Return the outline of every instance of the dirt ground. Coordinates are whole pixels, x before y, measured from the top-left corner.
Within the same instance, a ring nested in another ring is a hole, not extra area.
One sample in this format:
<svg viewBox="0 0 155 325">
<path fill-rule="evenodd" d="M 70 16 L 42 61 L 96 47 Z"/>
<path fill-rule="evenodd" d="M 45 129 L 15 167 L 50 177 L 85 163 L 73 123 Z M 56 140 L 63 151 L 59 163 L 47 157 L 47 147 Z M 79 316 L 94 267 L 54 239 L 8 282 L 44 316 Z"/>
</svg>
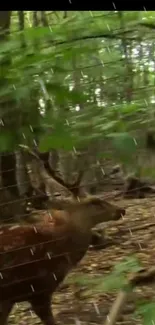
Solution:
<svg viewBox="0 0 155 325">
<path fill-rule="evenodd" d="M 97 251 L 88 251 L 84 258 L 78 266 L 69 276 L 74 280 L 74 276 L 86 274 L 96 276 L 100 274 L 104 277 L 111 272 L 114 266 L 122 261 L 125 257 L 136 256 L 144 267 L 148 267 L 153 265 L 155 258 L 155 197 L 144 199 L 120 200 L 116 203 L 126 207 L 126 216 L 121 220 L 114 223 L 110 223 L 106 225 L 106 235 L 116 241 L 116 244 L 110 246 L 105 249 Z M 94 324 L 103 324 L 106 318 L 110 308 L 116 296 L 116 292 L 106 292 L 94 293 L 90 290 L 90 294 L 84 295 L 85 290 L 82 285 L 67 284 L 68 277 L 65 281 L 66 286 L 56 292 L 53 298 L 53 307 L 54 313 L 57 323 L 69 325 L 71 324 L 84 325 L 89 323 Z M 135 316 L 134 312 L 137 301 L 145 300 L 149 302 L 154 301 L 154 293 L 153 286 L 151 285 L 135 289 L 133 297 L 129 299 L 125 305 L 117 323 L 122 325 L 139 324 L 143 323 L 141 318 Z M 23 325 L 38 324 L 42 324 L 37 317 L 31 310 L 29 304 L 20 304 L 15 306 L 9 318 L 9 324 L 19 324 Z M 150 324 L 154 322 L 150 318 Z"/>
</svg>

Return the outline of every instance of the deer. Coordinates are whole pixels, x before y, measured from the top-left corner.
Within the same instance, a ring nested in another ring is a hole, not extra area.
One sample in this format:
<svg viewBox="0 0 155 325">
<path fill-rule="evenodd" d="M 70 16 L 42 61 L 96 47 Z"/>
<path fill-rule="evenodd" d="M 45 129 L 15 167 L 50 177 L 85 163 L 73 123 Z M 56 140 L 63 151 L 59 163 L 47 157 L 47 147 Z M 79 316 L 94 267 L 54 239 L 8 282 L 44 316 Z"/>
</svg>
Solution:
<svg viewBox="0 0 155 325">
<path fill-rule="evenodd" d="M 69 272 L 79 263 L 86 253 L 89 247 L 91 239 L 91 229 L 99 223 L 114 220 L 119 220 L 125 213 L 125 209 L 112 204 L 102 199 L 94 197 L 90 197 L 81 200 L 80 202 L 76 201 L 72 201 L 68 203 L 61 201 L 55 199 L 53 203 L 54 209 L 49 210 L 53 218 L 53 222 L 44 222 L 39 221 L 34 223 L 21 225 L 11 225 L 7 224 L 0 227 L 0 325 L 6 325 L 9 315 L 14 304 L 19 302 L 26 301 L 31 304 L 32 309 L 45 325 L 54 325 L 55 323 L 51 303 L 51 299 L 53 294 Z M 55 210 L 59 205 L 63 207 L 59 210 Z"/>
<path fill-rule="evenodd" d="M 27 146 L 21 144 L 20 147 L 24 153 L 26 159 L 31 165 L 32 161 L 36 167 L 37 166 L 38 173 L 40 177 L 41 184 L 44 184 L 46 191 L 43 191 L 43 194 L 46 199 L 44 199 L 44 204 L 43 208 L 50 208 L 54 207 L 53 204 L 53 192 L 58 191 L 59 195 L 59 200 L 62 202 L 62 196 L 64 196 L 63 200 L 63 204 L 57 205 L 54 208 L 60 210 L 65 209 L 66 204 L 72 201 L 76 201 L 80 199 L 85 197 L 89 197 L 88 193 L 83 189 L 83 186 L 80 186 L 84 173 L 84 169 L 80 169 L 78 174 L 76 178 L 73 183 L 68 183 L 54 170 L 49 162 L 49 152 L 40 153 L 37 148 L 33 149 L 33 150 Z M 89 246 L 96 250 L 104 248 L 104 244 L 106 239 L 106 235 L 105 234 L 104 229 L 92 229 L 92 240 Z M 47 222 L 47 218 L 50 223 L 52 218 L 43 213 L 40 214 L 35 212 L 25 216 L 27 217 L 23 220 L 27 222 L 36 221 L 42 218 L 42 221 Z M 54 215 L 56 219 L 56 216 L 61 213 L 55 211 Z M 47 199 L 47 192 L 49 193 L 49 199 Z M 37 195 L 36 201 L 41 197 Z"/>
</svg>

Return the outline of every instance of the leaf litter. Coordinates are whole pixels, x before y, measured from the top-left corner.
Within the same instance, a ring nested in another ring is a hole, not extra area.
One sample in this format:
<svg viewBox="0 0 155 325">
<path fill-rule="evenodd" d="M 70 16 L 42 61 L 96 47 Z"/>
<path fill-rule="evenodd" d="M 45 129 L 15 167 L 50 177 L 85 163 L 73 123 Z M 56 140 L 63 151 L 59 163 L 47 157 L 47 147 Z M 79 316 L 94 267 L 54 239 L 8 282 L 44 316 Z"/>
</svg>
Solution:
<svg viewBox="0 0 155 325">
<path fill-rule="evenodd" d="M 114 222 L 110 222 L 104 225 L 106 236 L 112 240 L 112 244 L 101 250 L 89 250 L 77 267 L 72 271 L 54 295 L 52 304 L 55 317 L 57 323 L 69 325 L 78 323 L 84 325 L 89 323 L 94 324 L 103 324 L 106 318 L 110 308 L 117 294 L 117 290 L 106 292 L 101 290 L 96 291 L 94 286 L 84 281 L 79 284 L 76 280 L 79 277 L 84 276 L 95 280 L 99 275 L 102 279 L 101 283 L 104 283 L 104 279 L 114 270 L 114 266 L 118 265 L 127 257 L 137 257 L 143 267 L 152 267 L 155 260 L 155 199 L 152 197 L 144 199 L 120 200 L 118 203 L 126 208 L 126 214 L 121 221 Z M 151 284 L 148 286 L 139 287 L 134 290 L 134 295 L 128 301 L 119 317 L 117 324 L 124 325 L 137 325 L 142 324 L 142 319 L 135 314 L 137 303 L 146 301 L 150 303 L 154 301 L 154 292 L 153 285 Z M 9 324 L 20 324 L 24 325 L 37 324 L 42 324 L 38 317 L 32 312 L 28 303 L 15 304 L 9 319 Z"/>
</svg>

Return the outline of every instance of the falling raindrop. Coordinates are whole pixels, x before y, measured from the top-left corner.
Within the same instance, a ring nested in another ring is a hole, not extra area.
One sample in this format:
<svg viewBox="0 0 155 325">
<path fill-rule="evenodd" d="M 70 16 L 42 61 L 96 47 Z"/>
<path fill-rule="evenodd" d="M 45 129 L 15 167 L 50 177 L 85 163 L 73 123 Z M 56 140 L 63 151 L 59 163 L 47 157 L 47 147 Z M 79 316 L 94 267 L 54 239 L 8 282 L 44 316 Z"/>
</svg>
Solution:
<svg viewBox="0 0 155 325">
<path fill-rule="evenodd" d="M 79 319 L 80 318 L 75 317 L 74 320 L 75 320 L 75 324 L 77 325 L 81 325 L 81 323 Z"/>
<path fill-rule="evenodd" d="M 90 14 L 93 18 L 93 14 L 92 11 L 89 11 Z"/>
<path fill-rule="evenodd" d="M 32 125 L 29 125 L 31 131 L 33 132 L 33 128 Z"/>
<path fill-rule="evenodd" d="M 33 139 L 33 141 L 35 145 L 36 147 L 37 145 L 37 143 L 35 139 Z"/>
<path fill-rule="evenodd" d="M 138 242 L 139 247 L 142 251 L 142 247 L 140 243 Z"/>
<path fill-rule="evenodd" d="M 108 46 L 107 49 L 110 54 L 111 52 L 111 50 Z"/>
<path fill-rule="evenodd" d="M 144 99 L 144 101 L 146 105 L 147 107 L 148 105 L 148 103 L 146 99 Z"/>
<path fill-rule="evenodd" d="M 98 307 L 95 301 L 93 304 L 96 312 L 99 316 L 100 314 L 100 312 Z"/>
<path fill-rule="evenodd" d="M 101 170 L 103 174 L 104 176 L 105 174 L 104 169 L 102 167 Z"/>
<path fill-rule="evenodd" d="M 135 145 L 137 145 L 137 142 L 135 138 L 133 138 Z"/>
<path fill-rule="evenodd" d="M 35 317 L 34 313 L 31 309 L 30 312 L 31 317 Z"/>
<path fill-rule="evenodd" d="M 53 276 L 56 282 L 57 278 L 56 275 L 53 273 Z"/>
<path fill-rule="evenodd" d="M 51 33 L 53 32 L 51 26 L 49 26 L 49 29 Z M 51 69 L 51 70 L 53 74 L 53 69 Z"/>
<path fill-rule="evenodd" d="M 77 153 L 76 149 L 77 148 L 73 147 L 73 150 L 75 154 Z"/>
<path fill-rule="evenodd" d="M 51 256 L 49 252 L 47 252 L 47 255 L 50 260 L 51 258 Z"/>
<path fill-rule="evenodd" d="M 130 235 L 133 236 L 131 229 L 129 229 Z"/>
<path fill-rule="evenodd" d="M 26 137 L 24 133 L 22 133 L 24 139 L 26 139 Z"/>
<path fill-rule="evenodd" d="M 35 291 L 33 285 L 31 285 L 31 288 L 33 292 Z"/>
<path fill-rule="evenodd" d="M 47 212 L 49 217 L 50 217 L 51 220 L 53 220 L 52 216 L 50 211 L 48 210 Z"/>
<path fill-rule="evenodd" d="M 107 317 L 108 322 L 110 322 L 110 319 L 108 314 Z"/>
<path fill-rule="evenodd" d="M 30 251 L 33 256 L 34 254 L 34 252 L 32 248 L 31 247 Z"/>
</svg>

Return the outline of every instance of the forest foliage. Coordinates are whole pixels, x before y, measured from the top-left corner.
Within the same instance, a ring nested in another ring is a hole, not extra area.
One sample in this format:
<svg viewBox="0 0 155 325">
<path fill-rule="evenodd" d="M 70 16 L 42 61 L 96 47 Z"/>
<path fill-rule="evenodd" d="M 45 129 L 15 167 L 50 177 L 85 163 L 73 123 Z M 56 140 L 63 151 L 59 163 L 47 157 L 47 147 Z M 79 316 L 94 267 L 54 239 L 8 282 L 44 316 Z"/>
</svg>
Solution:
<svg viewBox="0 0 155 325">
<path fill-rule="evenodd" d="M 113 156 L 118 156 L 121 161 L 129 163 L 133 156 L 137 154 L 137 149 L 144 146 L 144 135 L 146 130 L 154 128 L 155 106 L 155 41 L 154 37 L 155 21 L 155 11 L 132 11 L 128 12 L 108 11 L 92 11 L 84 12 L 80 11 L 58 12 L 28 12 L 12 12 L 7 34 L 3 25 L 3 21 L 0 16 L 1 35 L 0 58 L 0 149 L 1 153 L 14 152 L 19 149 L 19 144 L 26 145 L 31 148 L 38 146 L 40 152 L 46 152 L 54 149 L 58 150 L 62 149 L 68 152 L 75 150 L 81 150 L 98 141 L 102 144 L 101 149 L 95 152 L 97 160 L 100 156 L 107 157 L 105 141 L 113 147 Z M 117 274 L 124 271 L 115 270 L 114 275 L 119 283 L 123 283 L 122 276 Z M 145 309 L 145 319 L 148 320 L 149 307 Z M 115 280 L 111 277 L 108 289 Z M 103 289 L 100 281 L 100 288 Z"/>
<path fill-rule="evenodd" d="M 127 146 L 129 151 L 135 150 L 135 142 L 130 139 L 131 131 L 143 130 L 144 128 L 153 127 L 154 105 L 154 52 L 153 33 L 143 23 L 151 23 L 154 18 L 154 12 L 106 12 L 68 12 L 63 16 L 63 12 L 46 12 L 46 24 L 41 24 L 40 17 L 35 21 L 33 12 L 25 12 L 24 26 L 18 30 L 19 18 L 16 12 L 12 12 L 10 34 L 7 39 L 2 41 L 0 53 L 1 67 L 1 81 L 0 97 L 4 107 L 0 110 L 0 115 L 2 128 L 0 138 L 1 150 L 15 149 L 19 143 L 32 145 L 35 137 L 41 151 L 46 151 L 52 148 L 62 148 L 69 151 L 74 147 L 86 146 L 88 142 L 98 139 L 110 138 L 116 148 L 125 150 Z"/>
</svg>

